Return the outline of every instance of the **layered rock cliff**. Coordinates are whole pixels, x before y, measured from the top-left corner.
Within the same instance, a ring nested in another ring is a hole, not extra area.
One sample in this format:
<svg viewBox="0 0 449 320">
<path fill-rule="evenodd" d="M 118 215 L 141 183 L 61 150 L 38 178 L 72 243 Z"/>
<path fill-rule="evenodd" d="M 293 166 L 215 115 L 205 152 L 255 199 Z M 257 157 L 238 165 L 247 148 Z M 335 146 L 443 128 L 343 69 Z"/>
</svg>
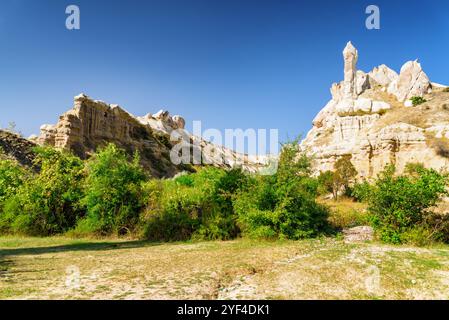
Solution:
<svg viewBox="0 0 449 320">
<path fill-rule="evenodd" d="M 184 129 L 185 121 L 181 116 L 172 116 L 166 111 L 162 110 L 155 114 L 148 114 L 142 117 L 135 117 L 119 106 L 92 99 L 82 93 L 74 98 L 74 105 L 72 109 L 62 115 L 56 125 L 43 125 L 39 136 L 31 139 L 39 145 L 49 145 L 61 149 L 70 150 L 82 158 L 87 158 L 91 155 L 100 147 L 112 142 L 125 150 L 131 155 L 138 150 L 143 164 L 155 177 L 170 177 L 181 171 L 191 169 L 191 164 L 207 164 L 225 168 L 240 166 L 249 171 L 254 172 L 263 167 L 266 161 L 264 157 L 250 157 L 220 146 L 216 146 L 200 137 L 196 137 L 183 130 L 183 135 L 192 148 L 198 148 L 201 159 L 199 163 L 192 162 L 176 164 L 171 160 L 170 153 L 174 145 L 180 142 L 169 138 L 173 130 Z"/>
<path fill-rule="evenodd" d="M 362 178 L 369 178 L 375 176 L 388 164 L 395 164 L 400 173 L 408 162 L 420 162 L 426 166 L 441 170 L 449 170 L 449 132 L 449 92 L 445 87 L 431 82 L 418 61 L 410 61 L 404 64 L 399 74 L 385 65 L 381 65 L 366 73 L 357 69 L 358 51 L 349 41 L 343 52 L 344 64 L 344 80 L 337 84 L 333 84 L 331 88 L 332 98 L 313 120 L 313 126 L 300 146 L 313 158 L 315 173 L 332 169 L 337 159 L 344 155 L 352 155 L 352 161 Z M 427 102 L 413 106 L 413 97 L 423 97 Z"/>
<path fill-rule="evenodd" d="M 30 167 L 34 165 L 34 159 L 36 158 L 36 154 L 34 153 L 33 148 L 36 147 L 36 144 L 28 140 L 23 138 L 19 135 L 5 130 L 0 130 L 0 158 L 4 158 L 13 159 L 19 163 L 24 166 Z"/>
</svg>

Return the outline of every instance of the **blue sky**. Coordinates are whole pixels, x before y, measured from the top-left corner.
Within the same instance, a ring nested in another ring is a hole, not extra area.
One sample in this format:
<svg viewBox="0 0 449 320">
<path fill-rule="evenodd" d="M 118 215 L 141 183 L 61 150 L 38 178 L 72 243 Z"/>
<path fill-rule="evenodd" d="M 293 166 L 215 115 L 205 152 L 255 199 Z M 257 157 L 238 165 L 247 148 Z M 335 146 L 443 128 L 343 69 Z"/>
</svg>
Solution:
<svg viewBox="0 0 449 320">
<path fill-rule="evenodd" d="M 432 81 L 449 84 L 449 0 L 421 1 L 369 1 L 347 0 L 343 1 L 193 0 L 116 1 L 90 0 L 2 0 L 0 4 L 0 125 L 5 126 L 12 120 L 25 135 L 37 133 L 41 124 L 56 122 L 60 114 L 71 108 L 74 96 L 83 92 L 97 99 L 118 104 L 137 116 L 164 108 L 175 114 L 182 114 L 190 124 L 195 120 L 202 120 L 204 128 L 267 128 L 279 128 L 281 139 L 307 132 L 315 115 L 330 98 L 329 87 L 343 78 L 342 50 L 349 39 L 359 50 L 359 68 L 367 72 L 382 62 L 398 71 L 404 62 L 418 58 Z M 81 12 L 81 30 L 70 31 L 65 28 L 65 7 L 70 4 L 79 5 Z M 365 25 L 365 8 L 370 4 L 379 5 L 381 12 L 381 30 L 366 30 Z"/>
</svg>

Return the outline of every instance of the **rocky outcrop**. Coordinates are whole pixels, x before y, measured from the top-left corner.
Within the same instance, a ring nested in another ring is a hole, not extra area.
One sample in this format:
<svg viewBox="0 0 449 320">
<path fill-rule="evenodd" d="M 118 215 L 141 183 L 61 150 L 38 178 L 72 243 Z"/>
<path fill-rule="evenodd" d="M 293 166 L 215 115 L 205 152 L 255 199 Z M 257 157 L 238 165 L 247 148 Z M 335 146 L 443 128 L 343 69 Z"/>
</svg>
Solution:
<svg viewBox="0 0 449 320">
<path fill-rule="evenodd" d="M 154 133 L 149 126 L 144 125 L 137 119 L 119 106 L 92 99 L 83 94 L 74 97 L 74 105 L 72 109 L 62 115 L 56 125 L 41 125 L 41 134 L 34 140 L 41 145 L 49 145 L 59 149 L 70 150 L 83 159 L 87 158 L 95 152 L 98 147 L 104 146 L 108 143 L 113 143 L 124 149 L 130 154 L 138 151 L 141 157 L 142 165 L 157 177 L 172 176 L 183 169 L 172 164 L 169 157 L 169 146 L 166 141 Z"/>
<path fill-rule="evenodd" d="M 397 81 L 397 80 L 399 76 L 396 72 L 385 65 L 384 64 L 377 67 L 376 67 L 368 74 L 369 78 L 373 80 L 376 83 L 383 87 L 387 87 L 393 82 Z"/>
<path fill-rule="evenodd" d="M 388 92 L 394 94 L 399 101 L 403 102 L 415 96 L 422 97 L 424 94 L 429 93 L 432 87 L 431 83 L 428 77 L 424 72 L 421 67 L 420 63 L 417 61 L 409 61 L 402 67 L 398 78 L 391 82 L 388 88 Z"/>
<path fill-rule="evenodd" d="M 417 61 L 411 61 L 404 64 L 399 75 L 385 65 L 381 65 L 366 73 L 357 69 L 358 52 L 349 41 L 343 52 L 344 64 L 344 80 L 337 84 L 333 84 L 331 88 L 332 98 L 313 120 L 313 126 L 301 144 L 301 148 L 313 157 L 315 172 L 332 170 L 337 159 L 344 155 L 352 155 L 352 161 L 358 171 L 361 178 L 371 178 L 381 171 L 387 164 L 394 163 L 400 172 L 410 162 L 420 162 L 426 165 L 440 170 L 449 169 L 449 160 L 431 146 L 431 139 L 449 138 L 449 113 L 444 110 L 444 101 L 449 102 L 449 94 L 443 92 L 444 85 L 432 91 L 432 84 Z M 404 108 L 404 102 L 415 96 L 427 97 L 428 102 L 420 107 Z"/>
<path fill-rule="evenodd" d="M 344 74 L 343 91 L 343 95 L 344 99 L 351 99 L 357 96 L 357 84 L 362 84 L 363 80 L 358 81 L 358 79 L 362 79 L 363 75 L 359 74 L 359 77 L 357 77 L 357 73 L 356 66 L 358 58 L 358 53 L 354 46 L 349 41 L 343 52 L 344 60 Z"/>
<path fill-rule="evenodd" d="M 261 157 L 253 158 L 213 144 L 199 137 L 195 137 L 184 131 L 185 121 L 181 116 L 176 115 L 172 117 L 168 111 L 162 110 L 153 115 L 149 114 L 142 117 L 135 117 L 117 105 L 94 100 L 83 94 L 74 97 L 74 105 L 72 109 L 62 115 L 56 125 L 41 125 L 41 134 L 33 140 L 40 145 L 49 145 L 61 149 L 70 150 L 82 158 L 88 158 L 100 147 L 109 143 L 113 143 L 124 149 L 131 155 L 135 152 L 139 152 L 143 166 L 149 170 L 154 177 L 171 177 L 181 171 L 191 168 L 192 164 L 200 165 L 204 163 L 225 168 L 240 166 L 249 171 L 254 172 L 265 166 L 267 158 Z M 192 153 L 194 148 L 198 148 L 201 158 L 199 163 L 175 163 L 171 160 L 170 153 L 174 145 L 179 142 L 171 139 L 170 135 L 174 130 L 181 131 L 187 142 L 192 144 Z"/>
<path fill-rule="evenodd" d="M 36 156 L 33 150 L 34 147 L 36 147 L 36 144 L 14 133 L 6 131 L 0 130 L 0 157 L 3 156 L 7 158 L 14 159 L 19 163 L 24 166 L 31 167 L 35 163 L 33 163 Z"/>
</svg>

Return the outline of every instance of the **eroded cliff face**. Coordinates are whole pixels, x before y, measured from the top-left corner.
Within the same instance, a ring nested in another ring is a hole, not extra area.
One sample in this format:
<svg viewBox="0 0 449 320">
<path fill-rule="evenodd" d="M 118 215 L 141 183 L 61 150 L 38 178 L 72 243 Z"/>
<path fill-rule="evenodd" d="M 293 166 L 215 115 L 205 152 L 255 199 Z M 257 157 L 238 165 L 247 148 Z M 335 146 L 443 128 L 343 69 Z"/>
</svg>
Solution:
<svg viewBox="0 0 449 320">
<path fill-rule="evenodd" d="M 60 116 L 58 123 L 54 125 L 41 125 L 41 133 L 34 141 L 41 145 L 49 145 L 61 149 L 70 150 L 80 157 L 85 159 L 92 155 L 99 147 L 104 146 L 108 143 L 113 143 L 124 149 L 131 155 L 135 152 L 139 152 L 143 166 L 150 171 L 153 176 L 160 177 L 172 176 L 183 169 L 171 163 L 169 156 L 169 145 L 148 126 L 142 124 L 133 116 L 117 105 L 110 105 L 104 102 L 90 99 L 87 95 L 82 94 L 74 98 L 74 105 L 72 109 Z"/>
<path fill-rule="evenodd" d="M 31 167 L 33 166 L 36 155 L 33 150 L 36 144 L 28 140 L 23 138 L 18 134 L 3 130 L 0 130 L 0 159 L 4 158 L 17 160 L 16 161 L 24 166 Z"/>
<path fill-rule="evenodd" d="M 113 143 L 124 149 L 131 155 L 135 152 L 139 152 L 143 166 L 150 171 L 154 177 L 171 177 L 182 171 L 191 169 L 193 160 L 187 164 L 176 164 L 171 160 L 170 153 L 173 147 L 178 141 L 171 141 L 170 134 L 175 130 L 184 129 L 185 121 L 181 116 L 172 116 L 166 111 L 162 110 L 155 114 L 148 114 L 142 117 L 135 117 L 119 106 L 92 99 L 82 93 L 74 98 L 74 105 L 72 109 L 62 115 L 56 125 L 43 125 L 39 136 L 31 139 L 39 145 L 48 145 L 61 149 L 70 150 L 82 158 L 88 158 L 100 147 L 109 143 Z M 264 166 L 266 162 L 265 157 L 258 157 L 252 158 L 220 146 L 215 146 L 199 137 L 195 137 L 186 132 L 187 139 L 193 146 L 197 146 L 201 157 L 199 165 L 205 163 L 219 167 L 228 168 L 239 166 L 248 171 L 255 172 Z"/>
<path fill-rule="evenodd" d="M 354 165 L 362 178 L 370 178 L 378 174 L 388 164 L 394 163 L 400 173 L 408 162 L 421 162 L 426 166 L 441 170 L 449 170 L 449 144 L 446 140 L 449 136 L 449 94 L 444 86 L 431 83 L 418 61 L 411 61 L 404 64 L 399 74 L 383 64 L 367 73 L 356 69 L 359 51 L 349 42 L 343 52 L 344 62 L 344 80 L 337 84 L 333 84 L 331 88 L 332 98 L 313 120 L 313 126 L 300 146 L 314 158 L 314 168 L 316 173 L 333 169 L 334 164 L 339 157 L 350 154 Z M 412 106 L 411 97 L 423 97 L 428 101 L 418 106 Z"/>
</svg>

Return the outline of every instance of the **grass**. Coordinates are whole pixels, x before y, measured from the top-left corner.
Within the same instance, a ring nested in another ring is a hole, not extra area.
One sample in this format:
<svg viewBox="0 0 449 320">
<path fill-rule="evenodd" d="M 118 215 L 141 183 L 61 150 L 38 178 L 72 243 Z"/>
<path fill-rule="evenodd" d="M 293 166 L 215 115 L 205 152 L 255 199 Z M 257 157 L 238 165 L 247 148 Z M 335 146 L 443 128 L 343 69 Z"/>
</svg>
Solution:
<svg viewBox="0 0 449 320">
<path fill-rule="evenodd" d="M 301 241 L 254 241 L 241 239 L 227 242 L 201 242 L 155 243 L 127 240 L 75 240 L 63 237 L 42 238 L 2 237 L 0 241 L 0 299 L 413 299 L 428 298 L 449 299 L 449 246 L 418 248 L 403 246 L 390 246 L 374 243 L 346 244 L 342 241 L 327 238 Z"/>
<path fill-rule="evenodd" d="M 364 225 L 368 224 L 367 204 L 362 203 L 353 201 L 352 199 L 342 197 L 337 200 L 339 201 L 335 201 L 332 199 L 318 199 L 319 202 L 327 206 L 330 210 L 330 214 L 329 221 L 332 226 L 337 229 L 349 228 L 356 226 Z"/>
<path fill-rule="evenodd" d="M 438 155 L 445 158 L 449 158 L 449 139 L 445 137 L 437 138 L 432 134 L 428 133 L 427 135 L 426 133 L 426 142 L 428 146 L 434 149 L 437 154 Z"/>
<path fill-rule="evenodd" d="M 377 112 L 366 111 L 360 110 L 356 110 L 358 111 L 340 112 L 339 111 L 338 116 L 341 117 L 345 117 L 352 116 L 350 117 L 357 116 L 361 116 L 377 114 L 382 115 L 386 114 L 387 110 L 380 110 Z"/>
</svg>

